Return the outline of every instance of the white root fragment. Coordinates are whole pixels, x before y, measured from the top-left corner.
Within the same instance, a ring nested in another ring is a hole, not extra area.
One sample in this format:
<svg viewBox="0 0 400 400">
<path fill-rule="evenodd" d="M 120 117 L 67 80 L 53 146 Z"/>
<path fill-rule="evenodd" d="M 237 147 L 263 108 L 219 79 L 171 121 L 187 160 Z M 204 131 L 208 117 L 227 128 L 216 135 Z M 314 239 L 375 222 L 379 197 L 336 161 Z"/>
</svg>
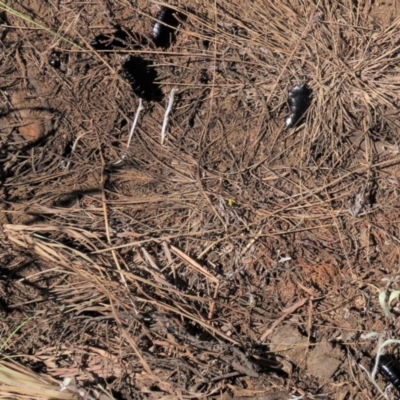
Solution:
<svg viewBox="0 0 400 400">
<path fill-rule="evenodd" d="M 166 110 L 164 117 L 161 133 L 161 145 L 163 145 L 165 140 L 166 135 L 166 131 L 168 120 L 168 118 L 173 106 L 174 98 L 175 94 L 178 90 L 177 88 L 173 88 L 170 93 L 168 102 Z"/>
<path fill-rule="evenodd" d="M 137 124 L 140 113 L 143 109 L 143 101 L 140 97 L 139 100 L 139 104 L 135 114 L 129 134 L 127 144 L 126 150 L 124 151 L 119 160 L 114 163 L 114 165 L 117 165 L 121 163 L 125 158 L 127 154 L 133 135 L 134 132 Z"/>
<path fill-rule="evenodd" d="M 78 143 L 81 138 L 89 132 L 84 132 L 77 137 L 72 147 L 69 157 L 71 158 L 76 149 Z M 71 166 L 71 162 L 70 160 L 66 162 L 65 162 L 64 158 L 60 163 L 61 168 L 65 170 L 69 170 L 70 164 Z"/>
</svg>

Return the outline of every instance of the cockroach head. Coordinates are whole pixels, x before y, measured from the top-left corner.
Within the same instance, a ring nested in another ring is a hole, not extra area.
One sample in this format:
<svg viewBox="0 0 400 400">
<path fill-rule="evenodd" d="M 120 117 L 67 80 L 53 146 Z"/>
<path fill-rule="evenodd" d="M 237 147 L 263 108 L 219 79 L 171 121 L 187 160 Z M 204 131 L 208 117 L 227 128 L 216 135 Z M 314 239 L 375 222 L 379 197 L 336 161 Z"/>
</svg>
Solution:
<svg viewBox="0 0 400 400">
<path fill-rule="evenodd" d="M 305 84 L 296 85 L 291 88 L 289 92 L 289 97 L 301 97 L 306 98 L 310 96 L 311 95 L 311 91 L 308 87 L 306 83 L 303 83 Z"/>
</svg>

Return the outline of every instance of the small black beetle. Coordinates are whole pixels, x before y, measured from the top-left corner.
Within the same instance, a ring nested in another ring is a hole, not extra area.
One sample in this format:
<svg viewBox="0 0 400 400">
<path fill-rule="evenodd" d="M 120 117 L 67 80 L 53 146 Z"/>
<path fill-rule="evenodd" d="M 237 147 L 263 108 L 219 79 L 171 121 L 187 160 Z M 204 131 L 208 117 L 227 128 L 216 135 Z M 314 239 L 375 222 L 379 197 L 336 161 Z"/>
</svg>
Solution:
<svg viewBox="0 0 400 400">
<path fill-rule="evenodd" d="M 128 56 L 128 57 L 123 65 L 123 72 L 125 77 L 131 86 L 134 93 L 144 100 L 148 101 L 152 100 L 159 101 L 162 95 L 161 91 L 158 85 L 154 82 L 156 78 L 156 71 L 150 67 L 150 62 L 138 56 Z"/>
<path fill-rule="evenodd" d="M 163 7 L 157 15 L 157 22 L 153 25 L 152 38 L 154 43 L 156 47 L 167 48 L 170 46 L 173 40 L 173 36 L 179 23 L 178 19 L 176 17 L 176 12 L 172 9 L 167 7 Z M 163 25 L 165 24 L 170 26 Z"/>
<path fill-rule="evenodd" d="M 57 51 L 52 51 L 52 52 L 49 58 L 49 64 L 53 67 L 55 68 L 59 68 L 61 63 L 60 59 L 61 55 L 61 53 Z"/>
<path fill-rule="evenodd" d="M 285 122 L 287 128 L 293 127 L 300 119 L 308 108 L 310 104 L 311 91 L 305 83 L 300 85 L 295 85 L 289 92 L 289 105 L 291 113 L 286 119 Z"/>
<path fill-rule="evenodd" d="M 378 370 L 396 389 L 400 391 L 400 363 L 393 355 L 389 354 L 382 354 L 379 358 Z"/>
</svg>

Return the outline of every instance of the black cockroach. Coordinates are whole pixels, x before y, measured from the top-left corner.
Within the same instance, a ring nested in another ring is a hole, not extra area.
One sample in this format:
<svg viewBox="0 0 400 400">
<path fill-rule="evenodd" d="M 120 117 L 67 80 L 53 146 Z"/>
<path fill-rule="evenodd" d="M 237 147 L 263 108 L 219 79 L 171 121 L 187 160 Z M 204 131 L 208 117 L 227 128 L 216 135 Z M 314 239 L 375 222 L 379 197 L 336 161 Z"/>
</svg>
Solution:
<svg viewBox="0 0 400 400">
<path fill-rule="evenodd" d="M 128 57 L 123 65 L 123 72 L 125 77 L 131 86 L 132 89 L 135 94 L 144 100 L 153 100 L 158 101 L 161 97 L 161 91 L 158 85 L 154 82 L 156 78 L 156 73 L 154 69 L 150 67 L 150 62 L 138 56 L 128 56 Z"/>
<path fill-rule="evenodd" d="M 384 354 L 379 357 L 378 370 L 396 389 L 400 391 L 400 363 L 393 355 L 389 354 Z"/>
<path fill-rule="evenodd" d="M 307 84 L 302 84 L 300 85 L 295 85 L 289 92 L 288 100 L 291 113 L 286 119 L 285 122 L 287 128 L 293 127 L 300 119 L 308 108 L 310 104 L 311 90 L 307 86 Z"/>
<path fill-rule="evenodd" d="M 154 43 L 156 47 L 167 48 L 171 45 L 175 31 L 179 24 L 179 21 L 176 17 L 176 12 L 172 9 L 167 7 L 163 7 L 157 15 L 157 22 L 153 25 L 152 38 Z"/>
</svg>

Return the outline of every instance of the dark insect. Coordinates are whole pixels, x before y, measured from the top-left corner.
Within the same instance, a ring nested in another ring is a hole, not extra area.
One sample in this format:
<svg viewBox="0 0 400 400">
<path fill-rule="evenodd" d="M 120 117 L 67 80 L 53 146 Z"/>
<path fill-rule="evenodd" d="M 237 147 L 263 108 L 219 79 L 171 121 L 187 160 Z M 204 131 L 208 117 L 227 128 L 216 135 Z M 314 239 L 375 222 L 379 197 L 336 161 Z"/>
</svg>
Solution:
<svg viewBox="0 0 400 400">
<path fill-rule="evenodd" d="M 68 55 L 64 55 L 59 51 L 55 51 L 54 49 L 50 55 L 49 60 L 49 64 L 53 67 L 57 69 L 61 69 L 60 68 L 64 70 L 66 65 L 68 61 Z"/>
<path fill-rule="evenodd" d="M 173 41 L 175 32 L 179 24 L 179 22 L 176 17 L 176 13 L 174 10 L 167 7 L 163 7 L 157 15 L 157 22 L 153 25 L 152 38 L 154 43 L 156 47 L 165 48 L 165 49 L 169 47 Z"/>
<path fill-rule="evenodd" d="M 5 39 L 7 34 L 8 34 L 9 30 L 6 26 L 10 24 L 7 22 L 6 12 L 1 12 L 0 15 L 0 42 L 1 42 Z M 3 26 L 4 24 L 5 26 Z"/>
<path fill-rule="evenodd" d="M 129 35 L 124 31 L 118 28 L 114 33 L 110 34 L 101 34 L 95 37 L 90 43 L 93 48 L 97 50 L 106 50 L 110 51 L 119 48 L 123 48 L 127 47 L 127 44 L 129 40 Z"/>
<path fill-rule="evenodd" d="M 286 119 L 285 122 L 287 128 L 294 127 L 301 118 L 310 105 L 311 91 L 305 83 L 300 85 L 295 85 L 289 92 L 289 105 L 291 113 Z"/>
<path fill-rule="evenodd" d="M 158 85 L 154 82 L 157 76 L 155 70 L 150 67 L 150 62 L 140 57 L 134 56 L 128 56 L 128 57 L 123 65 L 123 70 L 125 78 L 126 78 L 135 94 L 144 100 L 151 101 L 149 100 L 160 101 L 162 94 Z"/>
<path fill-rule="evenodd" d="M 60 59 L 61 55 L 61 53 L 57 51 L 53 51 L 50 56 L 49 59 L 49 64 L 55 68 L 59 68 L 61 63 Z"/>
<path fill-rule="evenodd" d="M 382 354 L 379 359 L 378 370 L 396 389 L 400 391 L 400 363 L 393 355 L 389 354 Z"/>
</svg>

